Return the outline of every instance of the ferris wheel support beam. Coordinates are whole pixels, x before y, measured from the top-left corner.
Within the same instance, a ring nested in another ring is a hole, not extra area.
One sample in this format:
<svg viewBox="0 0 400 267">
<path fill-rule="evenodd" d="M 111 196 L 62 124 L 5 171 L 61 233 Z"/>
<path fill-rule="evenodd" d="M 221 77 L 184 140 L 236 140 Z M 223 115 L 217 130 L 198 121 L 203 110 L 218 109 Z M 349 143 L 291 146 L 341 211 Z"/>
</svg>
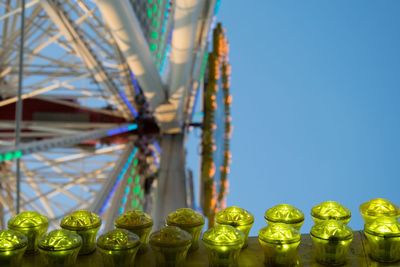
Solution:
<svg viewBox="0 0 400 267">
<path fill-rule="evenodd" d="M 44 0 L 40 2 L 43 8 L 52 21 L 56 24 L 60 31 L 71 44 L 75 51 L 85 63 L 87 67 L 93 75 L 95 80 L 100 84 L 103 84 L 111 94 L 115 103 L 120 104 L 116 107 L 127 117 L 133 117 L 129 113 L 129 108 L 124 102 L 121 97 L 119 90 L 112 80 L 112 79 L 105 69 L 102 63 L 98 59 L 81 35 L 71 20 L 61 8 L 57 1 L 51 0 Z"/>
<path fill-rule="evenodd" d="M 211 28 L 215 21 L 215 15 L 217 0 L 208 0 L 205 4 L 203 12 L 200 20 L 199 21 L 198 31 L 196 40 L 197 44 L 197 51 L 195 55 L 193 71 L 192 75 L 193 79 L 193 83 L 190 89 L 189 96 L 186 103 L 182 103 L 185 105 L 184 116 L 185 123 L 189 124 L 191 119 L 192 113 L 196 98 L 197 92 L 199 88 L 199 84 L 203 78 L 207 61 L 207 57 L 205 57 L 207 52 L 207 45 L 209 41 L 209 38 L 212 32 Z"/>
<path fill-rule="evenodd" d="M 129 68 L 134 74 L 138 81 L 153 112 L 158 106 L 166 101 L 166 93 L 160 75 L 152 58 L 147 42 L 141 29 L 139 21 L 136 16 L 129 0 L 95 0 L 95 1 L 119 48 L 124 56 Z"/>
<path fill-rule="evenodd" d="M 162 136 L 161 145 L 161 150 L 162 148 L 160 167 L 157 182 L 157 191 L 153 216 L 156 229 L 161 227 L 165 223 L 165 219 L 169 213 L 179 208 L 187 207 L 187 200 L 185 166 L 184 134 L 180 133 L 181 134 L 170 134 Z"/>
<path fill-rule="evenodd" d="M 137 124 L 126 124 L 116 128 L 103 129 L 85 132 L 80 134 L 76 134 L 72 136 L 61 137 L 48 140 L 38 141 L 28 143 L 24 143 L 20 145 L 18 149 L 12 147 L 0 148 L 0 162 L 12 160 L 17 159 L 25 155 L 48 150 L 57 147 L 62 147 L 71 146 L 79 144 L 84 141 L 89 140 L 95 140 L 124 133 L 131 131 L 136 130 L 138 126 Z"/>
<path fill-rule="evenodd" d="M 193 54 L 195 50 L 195 43 L 199 17 L 206 1 L 194 0 L 178 0 L 175 2 L 174 21 L 174 29 L 172 35 L 170 66 L 168 78 L 169 91 L 168 92 L 169 97 L 167 105 L 160 106 L 156 114 L 162 114 L 161 128 L 163 128 L 165 133 L 177 133 L 181 132 L 183 124 L 183 103 L 188 93 L 191 80 L 191 75 L 193 63 Z"/>
</svg>

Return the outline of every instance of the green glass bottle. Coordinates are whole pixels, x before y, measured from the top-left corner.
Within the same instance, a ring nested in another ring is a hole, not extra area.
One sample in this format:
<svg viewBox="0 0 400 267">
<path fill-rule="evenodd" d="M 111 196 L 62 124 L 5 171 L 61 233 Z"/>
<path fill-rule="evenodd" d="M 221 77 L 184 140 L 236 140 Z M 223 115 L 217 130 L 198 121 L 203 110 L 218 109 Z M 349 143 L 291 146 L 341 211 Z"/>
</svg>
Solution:
<svg viewBox="0 0 400 267">
<path fill-rule="evenodd" d="M 243 248 L 247 247 L 247 243 L 248 235 L 254 222 L 254 218 L 252 214 L 246 210 L 236 206 L 232 206 L 220 211 L 216 214 L 216 223 L 220 225 L 230 225 L 243 232 L 245 236 L 245 242 Z"/>
<path fill-rule="evenodd" d="M 202 239 L 205 246 L 207 248 L 209 261 L 209 266 L 214 267 L 238 267 L 238 260 L 240 253 L 241 249 L 244 244 L 245 236 L 243 232 L 229 225 L 216 225 L 205 232 Z"/>
<path fill-rule="evenodd" d="M 151 234 L 149 242 L 152 249 L 154 253 L 156 260 L 156 266 L 171 267 L 184 267 L 187 253 L 191 245 L 192 236 L 185 231 L 177 227 L 173 226 L 166 226 L 155 232 Z"/>
<path fill-rule="evenodd" d="M 264 217 L 267 223 L 268 224 L 283 223 L 293 227 L 298 230 L 300 231 L 302 224 L 303 226 L 304 220 L 304 215 L 302 211 L 289 204 L 279 204 L 269 209 L 265 212 Z"/>
<path fill-rule="evenodd" d="M 313 220 L 316 224 L 321 222 L 325 220 L 334 220 L 339 221 L 347 225 L 349 222 L 351 218 L 351 214 L 350 210 L 339 203 L 334 201 L 326 201 L 317 205 L 312 208 L 311 213 Z"/>
<path fill-rule="evenodd" d="M 82 240 L 82 246 L 79 252 L 79 255 L 89 254 L 95 251 L 96 247 L 96 236 L 99 229 L 102 223 L 100 217 L 96 214 L 92 212 L 85 210 L 79 210 L 73 212 L 62 219 L 60 224 L 61 228 L 72 231 L 76 233 L 81 236 Z"/>
<path fill-rule="evenodd" d="M 341 265 L 345 263 L 350 245 L 353 239 L 353 233 L 351 229 L 340 221 L 332 220 L 326 220 L 321 222 L 314 225 L 311 230 L 311 237 L 313 242 L 316 259 L 319 263 L 327 265 Z"/>
<path fill-rule="evenodd" d="M 44 216 L 36 212 L 32 211 L 25 211 L 11 218 L 8 222 L 8 228 L 19 232 L 25 235 L 28 239 L 28 246 L 25 253 L 28 254 L 35 254 L 38 250 L 37 245 L 40 238 L 47 232 L 48 226 L 48 219 Z"/>
<path fill-rule="evenodd" d="M 266 266 L 288 266 L 286 267 L 295 266 L 299 266 L 298 250 L 301 240 L 301 236 L 298 230 L 291 226 L 287 224 L 277 223 L 273 223 L 261 229 L 258 236 L 259 242 L 263 249 L 264 253 L 264 262 Z"/>
<path fill-rule="evenodd" d="M 144 251 L 147 247 L 149 234 L 150 234 L 153 224 L 152 218 L 146 213 L 140 210 L 132 210 L 124 213 L 116 219 L 115 223 L 115 227 L 119 229 L 124 229 L 129 231 L 139 236 L 141 244 L 140 247 L 140 251 Z"/>
<path fill-rule="evenodd" d="M 80 236 L 74 232 L 62 229 L 58 229 L 50 232 L 41 238 L 38 245 L 41 260 L 43 266 L 50 267 L 71 267 L 75 266 L 76 260 L 80 249 L 82 245 L 82 240 Z"/>
<path fill-rule="evenodd" d="M 205 222 L 204 217 L 199 213 L 189 208 L 180 208 L 173 212 L 168 215 L 166 221 L 168 225 L 172 226 L 176 226 L 186 231 L 192 235 L 192 243 L 189 251 L 194 251 L 198 249 L 199 245 L 199 238 L 203 227 Z"/>
<path fill-rule="evenodd" d="M 28 246 L 28 238 L 20 232 L 12 230 L 0 230 L 0 266 L 14 267 L 18 267 L 22 266 L 22 258 Z"/>
<path fill-rule="evenodd" d="M 370 257 L 375 260 L 379 262 L 395 262 L 400 261 L 400 223 L 395 219 L 391 217 L 380 217 L 369 223 L 364 226 L 364 231 L 367 241 L 369 253 Z"/>
<path fill-rule="evenodd" d="M 396 219 L 399 218 L 400 214 L 399 208 L 389 200 L 381 198 L 376 198 L 364 203 L 360 205 L 360 212 L 364 220 L 364 223 L 367 224 L 372 223 L 376 218 L 381 217 L 388 217 Z"/>
<path fill-rule="evenodd" d="M 115 229 L 105 234 L 100 236 L 97 241 L 97 246 L 99 251 L 102 256 L 103 261 L 105 266 L 110 267 L 129 267 L 134 266 L 135 257 L 139 249 L 140 245 L 140 238 L 136 234 L 132 233 L 127 230 L 123 229 Z"/>
</svg>

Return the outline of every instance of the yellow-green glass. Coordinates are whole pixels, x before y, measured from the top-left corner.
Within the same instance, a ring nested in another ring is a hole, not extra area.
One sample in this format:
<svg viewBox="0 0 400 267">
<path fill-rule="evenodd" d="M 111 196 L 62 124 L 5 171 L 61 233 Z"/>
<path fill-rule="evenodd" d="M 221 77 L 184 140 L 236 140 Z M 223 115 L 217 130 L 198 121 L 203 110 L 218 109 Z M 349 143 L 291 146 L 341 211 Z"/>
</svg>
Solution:
<svg viewBox="0 0 400 267">
<path fill-rule="evenodd" d="M 18 267 L 22 266 L 22 258 L 27 248 L 28 244 L 28 240 L 26 236 L 17 231 L 11 230 L 0 230 L 0 266 Z"/>
<path fill-rule="evenodd" d="M 314 223 L 317 224 L 323 221 L 328 220 L 333 220 L 340 221 L 345 224 L 348 224 L 351 218 L 351 214 L 350 210 L 339 203 L 334 201 L 326 201 L 317 205 L 312 208 L 311 213 Z"/>
<path fill-rule="evenodd" d="M 60 224 L 61 228 L 69 230 L 74 232 L 81 236 L 82 240 L 82 246 L 78 254 L 81 255 L 92 253 L 96 248 L 96 236 L 99 229 L 101 225 L 101 221 L 100 217 L 96 214 L 92 212 L 85 210 L 78 210 L 66 216 L 62 219 Z"/>
<path fill-rule="evenodd" d="M 48 226 L 48 219 L 44 216 L 36 212 L 32 211 L 24 211 L 13 217 L 8 221 L 8 228 L 20 232 L 28 238 L 28 246 L 25 252 L 27 254 L 32 254 L 36 253 L 38 249 L 37 246 L 39 239 L 47 232 Z"/>
<path fill-rule="evenodd" d="M 364 231 L 367 241 L 369 253 L 370 257 L 375 260 L 379 262 L 395 262 L 400 261 L 400 223 L 396 220 L 392 218 L 381 217 L 364 226 Z"/>
<path fill-rule="evenodd" d="M 301 240 L 301 236 L 298 230 L 291 226 L 286 224 L 278 223 L 273 223 L 275 224 L 270 224 L 266 227 L 262 228 L 259 232 L 259 237 L 258 235 L 259 242 L 264 252 L 264 262 L 266 266 L 299 266 L 298 248 L 300 244 Z"/>
<path fill-rule="evenodd" d="M 340 221 L 328 220 L 314 225 L 311 230 L 311 237 L 313 242 L 315 255 L 317 262 L 327 265 L 341 265 L 345 263 L 347 258 L 349 247 L 353 239 L 353 234 L 351 229 Z"/>
<path fill-rule="evenodd" d="M 149 242 L 155 256 L 157 266 L 174 267 L 184 267 L 184 265 L 187 253 L 191 245 L 192 236 L 188 233 L 178 227 L 172 226 L 167 226 L 151 234 Z"/>
<path fill-rule="evenodd" d="M 82 241 L 81 237 L 77 234 L 71 231 L 62 229 L 57 229 L 59 230 L 54 230 L 45 235 L 39 242 L 38 246 L 42 263 L 42 266 L 49 267 L 71 267 L 75 266 L 76 260 L 80 249 L 82 245 Z"/>
<path fill-rule="evenodd" d="M 303 226 L 304 220 L 304 215 L 302 211 L 289 204 L 279 204 L 269 209 L 265 212 L 264 217 L 267 223 L 268 224 L 283 223 L 291 226 L 300 231 L 302 224 Z"/>
<path fill-rule="evenodd" d="M 192 235 L 192 243 L 189 251 L 194 251 L 198 249 L 199 245 L 199 238 L 203 227 L 205 222 L 203 216 L 199 213 L 189 208 L 180 208 L 173 212 L 168 215 L 166 221 L 168 225 L 172 226 L 176 226 L 186 231 Z"/>
<path fill-rule="evenodd" d="M 370 224 L 371 223 L 376 219 L 380 217 L 389 217 L 397 219 L 400 215 L 399 208 L 389 200 L 381 198 L 376 198 L 364 203 L 360 205 L 360 212 L 364 220 L 365 225 L 366 224 Z"/>
<path fill-rule="evenodd" d="M 115 227 L 119 229 L 125 229 L 139 236 L 141 244 L 140 249 L 142 252 L 146 249 L 148 242 L 148 238 L 151 231 L 153 225 L 153 221 L 150 215 L 139 210 L 132 210 L 126 212 L 117 218 L 115 222 Z"/>
<path fill-rule="evenodd" d="M 251 213 L 246 210 L 236 206 L 232 206 L 220 211 L 216 215 L 216 223 L 220 225 L 230 225 L 243 232 L 245 236 L 245 242 L 243 248 L 247 247 L 248 241 L 248 235 L 254 222 L 254 217 Z"/>
<path fill-rule="evenodd" d="M 99 237 L 97 241 L 97 246 L 100 253 L 104 262 L 104 266 L 111 267 L 127 267 L 134 266 L 135 257 L 139 249 L 140 245 L 140 238 L 135 234 L 123 229 L 115 229 Z"/>
<path fill-rule="evenodd" d="M 238 260 L 240 253 L 241 249 L 244 244 L 245 237 L 244 233 L 232 226 L 228 225 L 216 225 L 205 232 L 202 239 L 204 244 L 207 249 L 209 261 L 209 266 L 216 267 L 238 267 Z"/>
</svg>

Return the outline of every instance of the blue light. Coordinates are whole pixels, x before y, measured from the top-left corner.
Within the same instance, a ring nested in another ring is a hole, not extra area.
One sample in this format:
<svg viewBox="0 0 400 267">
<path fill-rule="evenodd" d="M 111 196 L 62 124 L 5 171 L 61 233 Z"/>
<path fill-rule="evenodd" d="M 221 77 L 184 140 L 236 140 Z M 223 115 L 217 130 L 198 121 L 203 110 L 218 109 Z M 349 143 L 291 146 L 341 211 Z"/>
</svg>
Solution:
<svg viewBox="0 0 400 267">
<path fill-rule="evenodd" d="M 127 132 L 134 130 L 135 130 L 139 127 L 138 126 L 135 122 L 134 124 L 130 124 L 127 126 L 123 126 L 116 128 L 110 129 L 112 130 L 107 131 L 107 136 L 111 136 Z"/>
<path fill-rule="evenodd" d="M 122 169 L 117 178 L 111 190 L 108 194 L 99 212 L 100 215 L 104 213 L 106 207 L 111 198 L 114 194 L 119 185 L 123 178 L 125 174 L 132 162 L 137 153 L 138 150 L 135 146 L 128 158 Z"/>
</svg>

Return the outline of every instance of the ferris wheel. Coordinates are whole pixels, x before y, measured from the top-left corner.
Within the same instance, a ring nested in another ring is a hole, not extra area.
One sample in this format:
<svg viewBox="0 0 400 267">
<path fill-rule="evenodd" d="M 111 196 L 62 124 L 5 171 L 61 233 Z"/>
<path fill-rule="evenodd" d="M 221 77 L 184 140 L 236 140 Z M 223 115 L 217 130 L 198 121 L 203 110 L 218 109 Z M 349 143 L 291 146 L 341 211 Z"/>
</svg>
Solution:
<svg viewBox="0 0 400 267">
<path fill-rule="evenodd" d="M 217 27 L 215 18 L 219 5 L 219 0 L 26 0 L 0 0 L 0 227 L 4 226 L 8 219 L 19 210 L 35 210 L 46 215 L 55 226 L 66 213 L 83 208 L 90 209 L 100 214 L 106 222 L 106 227 L 111 227 L 114 218 L 128 209 L 142 209 L 151 213 L 159 225 L 167 213 L 178 207 L 193 206 L 193 182 L 187 178 L 185 166 L 185 136 L 190 126 L 194 106 L 200 95 L 208 96 L 207 87 L 209 83 L 215 84 L 219 79 L 211 75 L 209 59 L 220 54 L 223 73 L 221 86 L 215 86 L 228 92 L 227 51 L 211 45 L 213 39 L 221 42 L 221 26 Z M 222 150 L 224 162 L 216 183 L 221 193 L 225 192 L 226 174 L 228 152 L 225 144 Z M 216 95 L 225 105 L 204 114 L 218 114 L 222 108 L 225 122 L 229 121 L 229 94 Z M 220 136 L 220 131 L 230 132 L 229 125 L 225 123 L 223 128 L 214 127 L 218 121 L 213 120 L 213 127 L 203 128 L 203 135 Z M 222 202 L 224 197 L 207 194 L 209 187 L 201 195 Z M 215 142 L 209 142 L 215 159 L 219 153 Z M 22 103 L 21 118 L 16 117 L 16 107 Z M 225 52 L 213 52 L 208 56 L 209 47 Z M 22 90 L 17 86 L 22 73 Z M 202 201 L 204 207 L 214 201 Z M 21 35 L 24 41 L 22 51 L 20 45 Z M 17 186 L 21 190 L 17 197 Z"/>
</svg>

